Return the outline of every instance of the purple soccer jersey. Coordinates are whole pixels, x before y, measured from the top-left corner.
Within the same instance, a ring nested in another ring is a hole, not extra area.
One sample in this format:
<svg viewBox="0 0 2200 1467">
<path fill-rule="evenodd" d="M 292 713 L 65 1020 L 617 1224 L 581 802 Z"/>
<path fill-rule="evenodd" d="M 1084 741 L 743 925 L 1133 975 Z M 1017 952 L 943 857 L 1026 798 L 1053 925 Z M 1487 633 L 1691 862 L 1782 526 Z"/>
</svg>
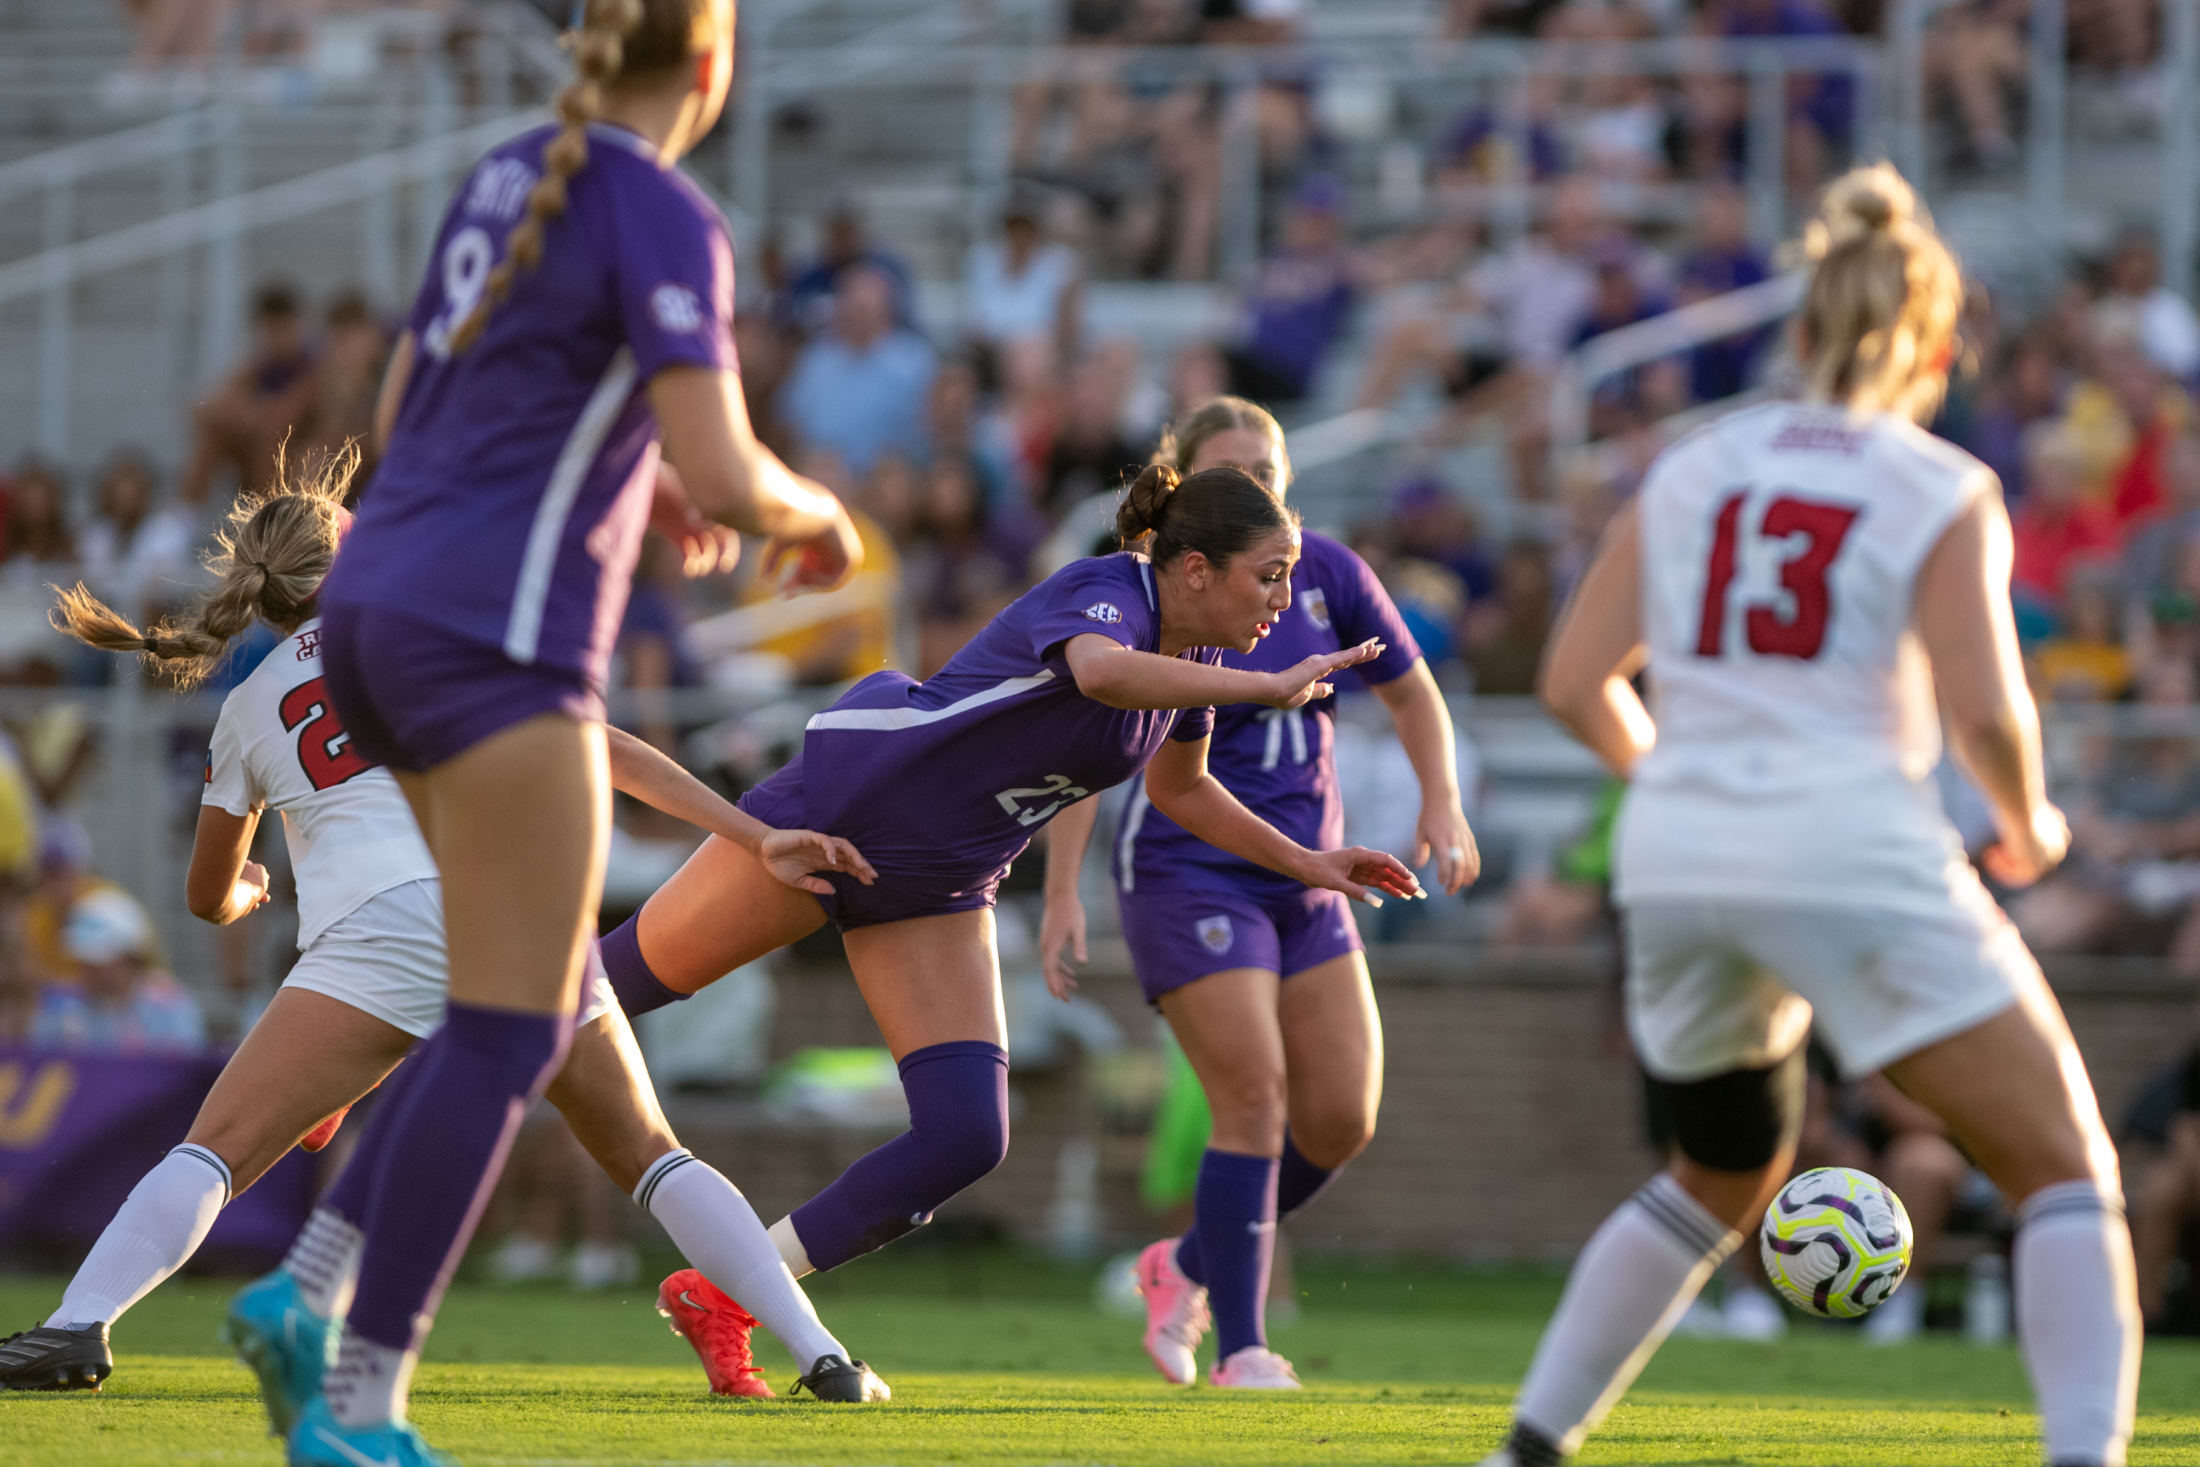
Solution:
<svg viewBox="0 0 2200 1467">
<path fill-rule="evenodd" d="M 327 585 L 331 603 L 398 608 L 523 663 L 573 672 L 602 688 L 649 509 L 657 457 L 657 427 L 642 389 L 658 371 L 677 365 L 732 370 L 733 256 L 724 220 L 705 196 L 634 133 L 599 123 L 589 128 L 590 160 L 571 181 L 567 210 L 548 224 L 541 264 L 520 274 L 478 341 L 454 353 L 449 336 L 474 307 L 536 180 L 555 127 L 532 130 L 484 157 L 459 191 L 442 226 L 430 271 L 409 318 L 417 353 L 389 446 Z"/>
<path fill-rule="evenodd" d="M 1208 736 L 1213 710 L 1120 710 L 1092 700 L 1079 691 L 1063 650 L 1071 637 L 1096 632 L 1137 651 L 1158 652 L 1160 622 L 1150 566 L 1142 557 L 1121 553 L 1077 562 L 1054 574 L 1003 611 L 933 677 L 920 685 L 897 673 L 874 674 L 808 723 L 802 754 L 742 800 L 743 808 L 774 825 L 791 820 L 848 839 L 880 870 L 882 888 L 901 876 L 983 884 L 995 880 L 1047 820 L 1074 802 L 1137 774 L 1168 737 L 1191 743 Z M 1212 664 L 1219 649 L 1203 648 L 1182 655 Z"/>
<path fill-rule="evenodd" d="M 1343 814 L 1334 761 L 1334 697 L 1289 711 L 1242 703 L 1217 708 L 1208 759 L 1209 772 L 1255 814 L 1309 849 L 1333 849 L 1342 843 Z M 1354 552 L 1331 538 L 1304 531 L 1301 559 L 1292 574 L 1293 603 L 1251 654 L 1223 653 L 1220 665 L 1258 671 L 1286 670 L 1305 658 L 1377 637 L 1386 645 L 1382 655 L 1332 681 L 1359 676 L 1368 686 L 1388 682 L 1410 671 L 1421 652 L 1374 573 Z M 1119 890 L 1127 897 L 1142 891 L 1240 891 L 1265 900 L 1304 892 L 1302 884 L 1205 843 L 1150 806 L 1141 781 L 1134 789 L 1118 835 L 1114 863 Z"/>
</svg>

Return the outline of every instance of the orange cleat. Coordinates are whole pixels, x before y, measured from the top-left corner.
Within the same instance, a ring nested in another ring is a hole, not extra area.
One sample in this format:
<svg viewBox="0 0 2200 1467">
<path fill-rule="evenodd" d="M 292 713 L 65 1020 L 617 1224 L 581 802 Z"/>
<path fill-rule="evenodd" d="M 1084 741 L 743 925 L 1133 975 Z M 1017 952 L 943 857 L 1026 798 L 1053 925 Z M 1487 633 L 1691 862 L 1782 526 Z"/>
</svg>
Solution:
<svg viewBox="0 0 2200 1467">
<path fill-rule="evenodd" d="M 350 1105 L 341 1108 L 318 1124 L 302 1138 L 298 1144 L 305 1152 L 316 1153 L 330 1145 L 348 1114 Z"/>
<path fill-rule="evenodd" d="M 753 1363 L 750 1339 L 758 1321 L 691 1267 L 668 1276 L 661 1284 L 656 1306 L 659 1313 L 671 1321 L 672 1332 L 684 1336 L 699 1355 L 714 1395 L 767 1399 L 775 1394 L 763 1379 L 763 1370 Z"/>
</svg>

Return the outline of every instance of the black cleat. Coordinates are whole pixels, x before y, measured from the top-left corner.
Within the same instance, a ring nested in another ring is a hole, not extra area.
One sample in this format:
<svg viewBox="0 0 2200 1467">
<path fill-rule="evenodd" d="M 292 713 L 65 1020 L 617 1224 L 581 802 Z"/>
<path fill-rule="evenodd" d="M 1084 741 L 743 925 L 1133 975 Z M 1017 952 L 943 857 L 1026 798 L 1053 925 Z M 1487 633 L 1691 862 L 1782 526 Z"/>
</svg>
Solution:
<svg viewBox="0 0 2200 1467">
<path fill-rule="evenodd" d="M 891 1401 L 891 1388 L 862 1361 L 849 1361 L 837 1355 L 828 1354 L 818 1358 L 808 1373 L 798 1377 L 789 1393 L 791 1397 L 806 1390 L 819 1401 L 839 1403 L 866 1403 Z"/>
<path fill-rule="evenodd" d="M 42 1327 L 0 1339 L 0 1389 L 42 1391 L 97 1390 L 113 1370 L 107 1324 L 99 1323 L 80 1329 Z"/>
</svg>

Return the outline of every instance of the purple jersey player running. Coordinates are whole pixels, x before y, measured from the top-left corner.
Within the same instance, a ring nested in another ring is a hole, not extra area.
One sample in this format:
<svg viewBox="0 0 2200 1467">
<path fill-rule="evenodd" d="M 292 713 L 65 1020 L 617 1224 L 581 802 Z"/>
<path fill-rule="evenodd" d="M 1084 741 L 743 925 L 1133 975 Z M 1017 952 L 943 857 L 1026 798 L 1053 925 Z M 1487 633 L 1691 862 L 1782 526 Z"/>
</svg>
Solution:
<svg viewBox="0 0 2200 1467">
<path fill-rule="evenodd" d="M 354 1302 L 322 1393 L 306 1403 L 288 1444 L 293 1464 L 439 1461 L 404 1418 L 405 1393 L 420 1343 L 527 1106 L 565 1053 L 601 886 L 609 815 L 601 688 L 656 479 L 659 436 L 698 508 L 726 524 L 773 537 L 768 563 L 799 552 L 799 578 L 834 583 L 861 555 L 841 506 L 757 445 L 745 414 L 731 339 L 732 251 L 722 218 L 672 166 L 719 117 L 731 76 L 733 19 L 729 0 L 591 0 L 574 48 L 580 77 L 557 101 L 561 125 L 525 134 L 478 163 L 451 206 L 377 413 L 388 443 L 377 477 L 322 593 L 324 666 L 331 696 L 356 749 L 395 772 L 442 876 L 449 973 L 447 1020 L 400 1074 L 350 1165 L 372 1169 L 357 1224 L 364 1235 Z"/>
<path fill-rule="evenodd" d="M 1214 1385 L 1292 1390 L 1299 1384 L 1289 1363 L 1267 1348 L 1262 1316 L 1276 1220 L 1307 1204 L 1371 1138 L 1382 1084 L 1382 1031 L 1356 926 L 1337 893 L 1305 888 L 1207 844 L 1170 818 L 1134 783 L 1114 855 L 1123 929 L 1145 996 L 1160 1007 L 1204 1085 L 1215 1121 L 1196 1187 L 1194 1227 L 1144 1250 L 1138 1274 L 1148 1307 L 1147 1352 L 1169 1381 L 1190 1385 L 1210 1303 L 1218 1342 Z M 1362 559 L 1332 539 L 1305 533 L 1289 606 L 1260 645 L 1223 665 L 1267 672 L 1371 638 L 1386 649 L 1356 670 L 1387 706 L 1423 788 L 1415 863 L 1436 855 L 1440 885 L 1454 893 L 1477 874 L 1480 859 L 1459 798 L 1451 721 L 1435 682 L 1391 601 Z M 1343 817 L 1334 758 L 1334 698 L 1283 711 L 1242 703 L 1216 709 L 1210 771 L 1249 809 L 1303 844 L 1321 849 L 1342 842 Z M 1199 404 L 1165 434 L 1156 459 L 1190 473 L 1226 464 L 1244 469 L 1281 497 L 1290 477 L 1281 429 L 1263 408 L 1227 396 Z M 1050 831 L 1047 904 L 1039 945 L 1050 988 L 1065 1000 L 1075 983 L 1062 949 L 1085 959 L 1085 921 L 1076 881 L 1097 808 L 1090 799 L 1065 812 Z"/>
<path fill-rule="evenodd" d="M 833 1267 L 903 1236 L 1002 1160 L 1008 1136 L 1005 1035 L 991 912 L 999 880 L 1036 831 L 1064 808 L 1141 772 L 1150 803 L 1202 838 L 1298 884 L 1366 899 L 1419 893 L 1408 869 L 1373 850 L 1313 850 L 1246 810 L 1205 768 L 1212 704 L 1249 702 L 1292 709 L 1329 695 L 1328 675 L 1383 654 L 1375 641 L 1314 653 L 1276 672 L 1219 667 L 1213 648 L 1253 649 L 1290 602 L 1290 573 L 1301 552 L 1295 516 L 1249 474 L 1226 467 L 1184 478 L 1156 464 L 1131 487 L 1117 523 L 1127 544 L 1151 535 L 1150 554 L 1120 553 L 1081 561 L 1057 573 L 1004 611 L 927 683 L 876 673 L 811 721 L 798 758 L 743 798 L 741 807 L 769 825 L 794 821 L 853 841 L 877 871 L 875 881 L 828 872 L 833 894 L 814 901 L 769 878 L 748 851 L 714 838 L 603 946 L 606 970 L 630 1015 L 670 1002 L 834 920 L 864 997 L 902 1071 L 912 1129 L 869 1154 L 770 1231 L 794 1272 Z"/>
</svg>

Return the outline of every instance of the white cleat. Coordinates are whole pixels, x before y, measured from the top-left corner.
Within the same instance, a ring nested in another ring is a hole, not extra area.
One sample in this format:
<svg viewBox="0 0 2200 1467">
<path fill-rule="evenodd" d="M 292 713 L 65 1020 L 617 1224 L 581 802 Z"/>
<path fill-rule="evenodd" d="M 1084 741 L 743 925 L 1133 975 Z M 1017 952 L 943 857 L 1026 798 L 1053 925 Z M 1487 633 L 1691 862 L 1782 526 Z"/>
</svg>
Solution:
<svg viewBox="0 0 2200 1467">
<path fill-rule="evenodd" d="M 1785 1335 L 1788 1325 L 1782 1306 L 1765 1290 L 1730 1282 L 1722 1312 L 1728 1338 L 1761 1342 L 1780 1339 Z"/>
<path fill-rule="evenodd" d="M 1173 1384 L 1190 1385 L 1197 1381 L 1196 1351 L 1210 1325 L 1206 1288 L 1192 1282 L 1176 1265 L 1176 1239 L 1167 1239 L 1148 1246 L 1139 1256 L 1137 1271 L 1139 1293 L 1144 1297 L 1147 1319 L 1144 1348 L 1161 1374 Z"/>
<path fill-rule="evenodd" d="M 1288 1360 L 1266 1347 L 1249 1346 L 1236 1352 L 1216 1365 L 1211 1374 L 1211 1382 L 1215 1387 L 1268 1390 L 1300 1390 L 1302 1386 Z"/>
</svg>

